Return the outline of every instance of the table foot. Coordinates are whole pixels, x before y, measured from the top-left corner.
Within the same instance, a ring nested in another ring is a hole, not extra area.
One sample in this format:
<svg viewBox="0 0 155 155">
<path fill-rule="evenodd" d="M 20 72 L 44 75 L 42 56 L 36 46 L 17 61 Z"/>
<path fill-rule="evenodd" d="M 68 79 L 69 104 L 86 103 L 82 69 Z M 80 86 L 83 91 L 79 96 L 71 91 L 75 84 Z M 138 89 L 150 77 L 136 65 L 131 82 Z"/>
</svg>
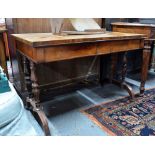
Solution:
<svg viewBox="0 0 155 155">
<path fill-rule="evenodd" d="M 112 54 L 111 57 L 111 71 L 110 75 L 109 82 L 114 84 L 126 90 L 129 94 L 131 98 L 132 101 L 135 97 L 135 95 L 131 86 L 130 86 L 125 82 L 125 78 L 127 70 L 127 56 L 126 58 L 127 52 L 124 52 L 123 55 L 122 71 L 121 74 L 121 81 L 114 79 L 114 75 L 116 71 L 117 64 L 118 58 L 118 54 L 116 53 L 117 54 Z"/>
<path fill-rule="evenodd" d="M 31 105 L 29 109 L 33 114 L 35 118 L 38 122 L 42 128 L 45 134 L 45 136 L 50 136 L 51 135 L 50 130 L 48 124 L 47 118 L 43 110 L 41 109 L 44 109 L 40 106 L 41 107 L 36 107 L 36 101 L 35 100 L 31 98 L 27 98 L 28 105 L 29 103 Z"/>
<path fill-rule="evenodd" d="M 121 88 L 125 89 L 129 94 L 132 100 L 135 98 L 135 95 L 131 86 L 130 86 L 126 83 L 125 82 L 123 83 L 117 80 L 113 79 L 112 78 L 112 83 L 113 83 L 120 87 Z"/>
</svg>

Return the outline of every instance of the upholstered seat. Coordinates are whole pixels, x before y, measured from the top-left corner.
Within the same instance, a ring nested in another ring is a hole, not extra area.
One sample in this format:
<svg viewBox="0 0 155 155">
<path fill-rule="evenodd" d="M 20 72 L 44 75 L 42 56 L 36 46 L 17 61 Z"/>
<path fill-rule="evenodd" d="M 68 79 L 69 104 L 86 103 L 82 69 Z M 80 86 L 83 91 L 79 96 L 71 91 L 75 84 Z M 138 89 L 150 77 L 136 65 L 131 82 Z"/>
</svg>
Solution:
<svg viewBox="0 0 155 155">
<path fill-rule="evenodd" d="M 12 121 L 18 116 L 22 109 L 22 105 L 19 97 L 11 84 L 10 85 L 11 91 L 4 93 L 0 94 L 0 128 L 4 127 L 6 125 Z"/>
</svg>

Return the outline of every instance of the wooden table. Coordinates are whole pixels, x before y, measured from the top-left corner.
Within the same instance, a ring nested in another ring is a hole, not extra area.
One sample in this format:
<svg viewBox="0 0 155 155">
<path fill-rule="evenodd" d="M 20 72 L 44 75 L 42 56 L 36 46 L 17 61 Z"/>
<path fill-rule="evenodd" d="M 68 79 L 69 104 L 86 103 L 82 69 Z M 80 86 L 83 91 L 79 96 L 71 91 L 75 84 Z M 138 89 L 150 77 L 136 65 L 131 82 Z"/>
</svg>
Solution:
<svg viewBox="0 0 155 155">
<path fill-rule="evenodd" d="M 153 64 L 153 61 L 155 64 L 155 57 L 153 57 L 153 49 L 155 46 L 154 47 L 155 33 L 155 24 L 147 24 L 135 23 L 119 22 L 114 22 L 116 23 L 111 23 L 112 27 L 112 31 L 115 32 L 131 33 L 145 34 L 147 37 L 145 41 L 145 43 L 146 41 L 149 47 L 150 45 L 151 50 L 150 59 L 150 63 L 149 65 L 151 69 L 151 66 L 154 66 L 154 70 L 155 69 L 155 65 L 151 65 Z"/>
<path fill-rule="evenodd" d="M 147 75 L 148 63 L 148 59 L 146 59 L 150 53 L 150 48 L 146 45 L 144 47 L 144 35 L 140 34 L 133 34 L 113 32 L 106 32 L 105 34 L 83 35 L 68 35 L 64 36 L 62 35 L 54 35 L 51 33 L 43 33 L 21 34 L 13 34 L 16 41 L 16 47 L 19 52 L 23 55 L 24 59 L 24 67 L 26 83 L 29 94 L 27 101 L 33 107 L 33 111 L 39 116 L 41 123 L 46 135 L 50 134 L 47 122 L 46 117 L 42 109 L 42 106 L 40 102 L 40 87 L 38 83 L 38 78 L 36 72 L 36 68 L 37 64 L 43 63 L 47 63 L 55 61 L 59 61 L 72 59 L 91 56 L 101 55 L 112 54 L 112 55 L 118 52 L 133 51 L 137 49 L 142 49 L 143 57 L 142 73 L 141 80 L 140 93 L 144 93 L 144 87 Z M 126 63 L 123 67 L 121 86 L 125 88 L 133 99 L 134 95 L 131 88 L 126 84 L 124 80 L 126 71 Z M 112 63 L 111 68 L 112 69 L 111 74 L 110 81 L 113 82 L 113 76 L 116 64 Z M 100 75 L 102 75 L 102 70 Z M 102 62 L 101 65 L 102 67 Z"/>
<path fill-rule="evenodd" d="M 0 28 L 0 64 L 4 70 L 4 71 L 8 78 L 7 62 L 7 60 L 6 55 L 9 54 L 8 42 L 7 35 L 7 30 L 4 28 Z"/>
</svg>

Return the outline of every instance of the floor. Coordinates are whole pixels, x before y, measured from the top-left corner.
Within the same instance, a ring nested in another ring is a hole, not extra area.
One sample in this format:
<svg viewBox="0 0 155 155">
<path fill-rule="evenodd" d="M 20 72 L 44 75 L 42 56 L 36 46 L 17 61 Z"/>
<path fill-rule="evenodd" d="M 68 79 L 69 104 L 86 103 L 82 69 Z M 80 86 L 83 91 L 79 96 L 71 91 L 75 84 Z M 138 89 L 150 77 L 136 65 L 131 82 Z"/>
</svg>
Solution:
<svg viewBox="0 0 155 155">
<path fill-rule="evenodd" d="M 119 97 L 128 96 L 127 92 L 114 85 L 110 84 L 109 84 L 102 87 L 98 85 L 94 86 L 91 88 L 87 88 L 81 89 L 69 94 L 56 97 L 55 99 L 47 103 L 45 103 L 45 108 L 48 118 L 49 124 L 51 131 L 52 135 L 67 136 L 106 136 L 107 134 L 100 128 L 95 124 L 86 116 L 82 113 L 79 111 L 81 110 L 92 105 L 95 105 L 112 100 L 113 99 L 118 99 Z M 133 88 L 135 93 L 138 93 L 139 89 L 138 87 L 140 83 L 137 81 L 141 81 L 139 79 L 140 75 L 136 74 L 137 75 L 132 75 L 132 79 L 126 77 L 126 81 L 131 84 Z M 149 73 L 148 79 L 146 83 L 146 89 L 150 88 L 155 87 L 155 74 L 152 70 Z M 50 113 L 49 111 L 50 108 Z"/>
<path fill-rule="evenodd" d="M 44 104 L 45 110 L 48 117 L 48 121 L 51 132 L 53 136 L 104 136 L 108 135 L 104 131 L 90 120 L 87 116 L 80 112 L 81 110 L 90 106 L 95 105 L 125 96 L 129 95 L 126 91 L 114 85 L 110 84 L 108 84 L 103 87 L 99 85 L 94 86 L 90 88 L 85 88 L 75 91 L 72 93 L 70 93 L 56 97 L 51 101 Z M 132 87 L 135 93 L 139 93 L 139 87 L 140 83 L 137 81 L 140 81 L 140 76 L 139 74 L 135 74 L 133 75 L 128 75 L 126 79 L 126 80 Z M 146 83 L 146 89 L 150 88 L 155 87 L 155 71 L 151 70 L 148 75 L 148 79 Z M 43 135 L 43 131 L 41 129 L 37 124 L 33 117 L 29 111 L 26 111 L 31 123 L 36 130 L 38 135 Z"/>
</svg>

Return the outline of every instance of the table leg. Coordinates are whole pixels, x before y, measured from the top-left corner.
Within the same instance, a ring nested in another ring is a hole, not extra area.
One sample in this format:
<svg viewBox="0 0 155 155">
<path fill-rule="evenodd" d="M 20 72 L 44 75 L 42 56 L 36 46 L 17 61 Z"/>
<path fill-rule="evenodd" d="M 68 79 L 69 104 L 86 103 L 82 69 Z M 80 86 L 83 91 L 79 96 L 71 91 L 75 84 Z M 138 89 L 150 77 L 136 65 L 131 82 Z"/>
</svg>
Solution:
<svg viewBox="0 0 155 155">
<path fill-rule="evenodd" d="M 109 59 L 109 55 L 101 55 L 100 58 L 100 83 L 102 86 L 106 83 L 107 79 L 107 75 L 108 71 L 107 66 Z"/>
<path fill-rule="evenodd" d="M 110 78 L 109 79 L 111 84 L 113 82 L 114 76 L 116 72 L 117 66 L 118 57 L 118 53 L 115 53 L 111 55 L 111 67 Z"/>
<path fill-rule="evenodd" d="M 32 90 L 33 96 L 36 102 L 36 107 L 40 107 L 41 106 L 40 103 L 40 91 L 39 87 L 38 80 L 36 73 L 36 64 L 31 61 L 30 62 L 31 77 L 32 85 Z"/>
<path fill-rule="evenodd" d="M 145 40 L 144 45 L 143 53 L 142 60 L 142 65 L 141 78 L 140 93 L 142 96 L 145 90 L 145 83 L 147 79 L 148 69 L 149 65 L 149 61 L 151 52 L 151 41 L 149 40 Z"/>
<path fill-rule="evenodd" d="M 123 57 L 122 70 L 122 75 L 121 73 L 122 77 L 121 75 L 121 80 L 122 86 L 125 82 L 125 79 L 127 71 L 127 56 L 126 58 L 127 53 L 125 52 L 123 53 Z"/>
<path fill-rule="evenodd" d="M 134 99 L 135 96 L 133 91 L 131 87 L 131 86 L 128 85 L 125 81 L 126 74 L 127 70 L 127 59 L 126 57 L 127 53 L 125 52 L 123 56 L 123 63 L 122 68 L 121 81 L 116 80 L 114 79 L 114 75 L 116 71 L 117 63 L 117 54 L 112 54 L 111 70 L 110 81 L 111 82 L 119 86 L 120 87 L 126 89 L 124 90 L 128 90 L 127 91 L 131 97 L 131 99 Z"/>
<path fill-rule="evenodd" d="M 150 69 L 151 67 L 154 71 L 155 73 L 155 43 L 153 42 L 153 43 L 151 54 L 150 58 L 151 57 L 150 59 L 150 65 L 151 63 L 150 67 L 151 65 Z"/>
<path fill-rule="evenodd" d="M 24 75 L 26 88 L 28 92 L 28 96 L 26 100 L 30 100 L 28 99 L 33 97 L 32 92 L 32 85 L 30 77 L 30 66 L 29 61 L 25 56 L 21 57 L 23 58 L 23 65 Z M 28 104 L 26 104 L 26 108 L 29 109 L 30 107 L 29 102 L 25 102 Z"/>
<path fill-rule="evenodd" d="M 131 87 L 131 86 L 128 85 L 125 81 L 125 79 L 127 71 L 127 52 L 124 52 L 123 55 L 122 72 L 121 77 L 121 87 L 127 90 L 132 99 L 134 99 L 135 96 L 133 91 Z"/>
<path fill-rule="evenodd" d="M 32 112 L 41 126 L 44 131 L 46 136 L 49 136 L 50 134 L 50 132 L 48 124 L 47 118 L 43 110 L 43 108 L 40 102 L 40 91 L 37 77 L 36 72 L 36 64 L 31 61 L 30 62 L 30 70 L 31 74 L 30 75 L 31 82 L 32 94 L 34 95 L 30 95 L 27 100 L 28 104 L 29 102 L 32 108 Z"/>
</svg>

